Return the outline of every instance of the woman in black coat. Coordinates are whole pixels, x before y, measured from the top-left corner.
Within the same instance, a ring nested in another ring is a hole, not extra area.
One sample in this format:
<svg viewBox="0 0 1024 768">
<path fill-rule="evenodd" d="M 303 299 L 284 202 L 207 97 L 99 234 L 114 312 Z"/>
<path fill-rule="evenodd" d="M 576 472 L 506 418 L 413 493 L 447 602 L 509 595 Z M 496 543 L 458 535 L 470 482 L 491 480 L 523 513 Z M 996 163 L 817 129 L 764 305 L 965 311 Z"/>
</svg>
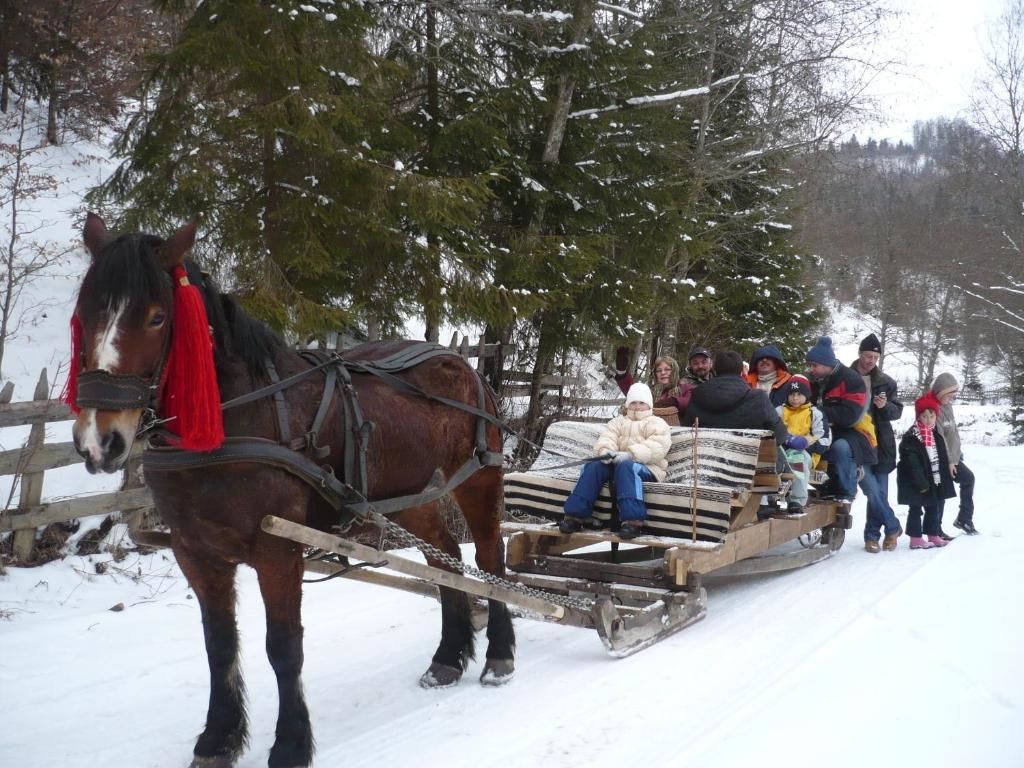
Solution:
<svg viewBox="0 0 1024 768">
<path fill-rule="evenodd" d="M 929 392 L 915 402 L 916 422 L 900 441 L 897 472 L 898 502 L 909 506 L 906 528 L 911 549 L 925 549 L 945 546 L 948 542 L 941 537 L 941 502 L 955 495 L 945 442 L 935 426 L 940 406 L 933 394 Z M 924 519 L 922 528 L 922 509 Z"/>
</svg>

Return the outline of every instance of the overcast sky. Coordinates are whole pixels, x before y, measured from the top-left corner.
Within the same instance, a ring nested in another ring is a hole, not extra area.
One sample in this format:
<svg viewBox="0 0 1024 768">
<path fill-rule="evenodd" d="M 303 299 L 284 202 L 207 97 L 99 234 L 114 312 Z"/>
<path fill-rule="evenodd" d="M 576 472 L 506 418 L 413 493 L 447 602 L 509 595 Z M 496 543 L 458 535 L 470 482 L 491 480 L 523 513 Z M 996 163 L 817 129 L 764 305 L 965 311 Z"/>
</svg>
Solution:
<svg viewBox="0 0 1024 768">
<path fill-rule="evenodd" d="M 966 115 L 972 83 L 983 65 L 983 48 L 988 32 L 987 25 L 997 19 L 1009 0 L 890 0 L 890 6 L 903 14 L 893 25 L 893 30 L 882 47 L 883 51 L 891 49 L 891 57 L 901 61 L 901 74 L 879 76 L 869 91 L 882 102 L 887 122 L 865 126 L 855 132 L 862 141 L 871 133 L 876 139 L 911 140 L 913 121 L 942 116 L 953 117 Z"/>
</svg>

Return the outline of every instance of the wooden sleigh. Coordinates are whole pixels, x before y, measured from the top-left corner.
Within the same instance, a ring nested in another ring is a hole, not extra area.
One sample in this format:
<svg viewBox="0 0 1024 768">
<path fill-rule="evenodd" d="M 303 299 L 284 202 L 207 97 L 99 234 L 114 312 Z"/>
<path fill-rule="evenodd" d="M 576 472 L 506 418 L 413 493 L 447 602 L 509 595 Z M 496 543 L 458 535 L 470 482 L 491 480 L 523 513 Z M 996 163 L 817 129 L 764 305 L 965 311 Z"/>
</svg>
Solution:
<svg viewBox="0 0 1024 768">
<path fill-rule="evenodd" d="M 519 583 L 559 594 L 588 598 L 603 606 L 584 626 L 594 626 L 611 654 L 626 657 L 702 618 L 706 612 L 705 577 L 773 572 L 796 568 L 824 559 L 839 549 L 852 522 L 848 505 L 812 498 L 799 515 L 785 514 L 785 498 L 793 477 L 776 472 L 777 448 L 771 433 L 765 431 L 673 428 L 667 482 L 643 484 L 648 513 L 645 534 L 628 542 L 629 548 L 619 548 L 623 540 L 610 530 L 563 535 L 550 523 L 506 522 L 502 531 L 509 535 L 506 563 L 510 573 Z M 601 425 L 562 422 L 549 427 L 544 446 L 567 458 L 543 455 L 528 472 L 505 475 L 506 514 L 561 520 L 561 505 L 571 491 L 581 468 L 556 468 L 568 458 L 587 458 Z M 607 524 L 613 522 L 612 497 L 607 487 L 595 507 L 595 518 Z"/>
</svg>

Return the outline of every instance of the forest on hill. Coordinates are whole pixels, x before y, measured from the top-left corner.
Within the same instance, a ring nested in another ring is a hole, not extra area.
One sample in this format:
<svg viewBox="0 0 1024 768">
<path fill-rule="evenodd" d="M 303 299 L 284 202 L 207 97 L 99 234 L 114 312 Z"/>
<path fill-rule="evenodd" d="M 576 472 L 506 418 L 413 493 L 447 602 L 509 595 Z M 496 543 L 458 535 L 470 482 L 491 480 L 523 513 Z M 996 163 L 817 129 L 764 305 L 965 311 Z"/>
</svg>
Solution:
<svg viewBox="0 0 1024 768">
<path fill-rule="evenodd" d="M 355 338 L 386 338 L 417 317 L 435 341 L 442 325 L 473 326 L 516 351 L 489 371 L 496 386 L 510 369 L 531 372 L 531 394 L 526 423 L 542 422 L 541 379 L 586 355 L 632 344 L 641 365 L 655 353 L 682 355 L 694 344 L 749 350 L 770 340 L 795 360 L 838 303 L 877 317 L 882 341 L 913 352 L 926 382 L 940 351 L 961 353 L 967 386 L 981 367 L 997 368 L 1021 407 L 1024 312 L 1020 98 L 1009 75 L 1022 73 L 1020 2 L 1009 2 L 972 120 L 922 123 L 910 144 L 840 141 L 864 113 L 863 84 L 884 65 L 861 54 L 888 17 L 883 3 L 870 0 L 732 2 L 728 0 L 487 2 L 343 3 L 326 0 L 13 0 L 0 5 L 0 117 L 4 121 L 0 188 L 6 280 L 0 339 L 17 318 L 18 278 L 45 268 L 53 256 L 30 248 L 22 213 L 49 181 L 37 162 L 39 147 L 88 137 L 111 141 L 117 168 L 89 196 L 88 205 L 115 226 L 166 234 L 186 219 L 201 221 L 196 258 L 257 315 L 298 342 L 339 328 Z M 38 131 L 28 125 L 38 109 L 47 116 Z"/>
</svg>

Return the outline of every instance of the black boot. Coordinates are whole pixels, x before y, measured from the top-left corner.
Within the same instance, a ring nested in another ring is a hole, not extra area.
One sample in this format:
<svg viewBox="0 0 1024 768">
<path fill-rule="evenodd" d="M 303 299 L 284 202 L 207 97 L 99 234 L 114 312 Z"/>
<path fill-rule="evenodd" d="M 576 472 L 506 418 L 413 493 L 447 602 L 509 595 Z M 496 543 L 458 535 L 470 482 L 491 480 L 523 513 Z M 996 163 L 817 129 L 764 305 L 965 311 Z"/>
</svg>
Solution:
<svg viewBox="0 0 1024 768">
<path fill-rule="evenodd" d="M 635 538 L 642 534 L 643 521 L 639 520 L 622 521 L 618 534 L 619 537 L 627 540 Z"/>
<path fill-rule="evenodd" d="M 979 533 L 971 521 L 962 521 L 958 519 L 954 522 L 954 527 L 963 531 L 969 535 L 978 535 Z"/>
<path fill-rule="evenodd" d="M 583 528 L 583 519 L 575 516 L 565 515 L 558 525 L 559 531 L 564 534 L 570 534 L 580 532 Z"/>
</svg>

